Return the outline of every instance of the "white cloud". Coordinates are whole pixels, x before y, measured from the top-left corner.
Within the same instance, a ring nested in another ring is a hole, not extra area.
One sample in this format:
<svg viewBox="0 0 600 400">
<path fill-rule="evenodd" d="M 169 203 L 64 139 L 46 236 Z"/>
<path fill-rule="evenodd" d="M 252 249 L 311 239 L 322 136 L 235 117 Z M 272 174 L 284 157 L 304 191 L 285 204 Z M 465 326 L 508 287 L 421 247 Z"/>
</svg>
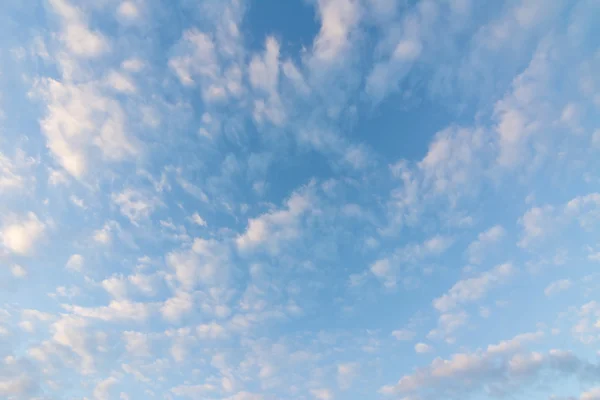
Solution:
<svg viewBox="0 0 600 400">
<path fill-rule="evenodd" d="M 11 273 L 14 277 L 19 278 L 25 278 L 27 275 L 27 270 L 23 267 L 21 265 L 15 264 L 11 266 Z"/>
<path fill-rule="evenodd" d="M 121 66 L 125 71 L 136 73 L 141 71 L 146 65 L 146 63 L 142 60 L 138 58 L 130 58 L 122 62 Z"/>
<path fill-rule="evenodd" d="M 18 189 L 23 188 L 26 183 L 29 179 L 23 175 L 21 170 L 26 169 L 34 163 L 33 159 L 28 159 L 22 151 L 17 150 L 15 157 L 11 159 L 0 152 L 0 190 L 5 192 L 11 189 Z"/>
<path fill-rule="evenodd" d="M 256 89 L 261 90 L 269 94 L 276 94 L 279 81 L 279 51 L 280 47 L 278 41 L 273 37 L 268 37 L 266 40 L 266 48 L 263 56 L 254 55 L 249 65 L 249 77 L 251 85 Z"/>
<path fill-rule="evenodd" d="M 237 98 L 241 93 L 241 72 L 236 64 L 228 69 L 223 69 L 218 53 L 219 48 L 211 36 L 196 29 L 190 29 L 184 33 L 176 48 L 176 55 L 169 60 L 169 66 L 174 72 L 182 84 L 188 86 L 200 85 L 202 92 L 202 97 L 206 104 L 226 102 L 230 97 Z M 232 24 L 227 28 L 232 29 Z"/>
<path fill-rule="evenodd" d="M 381 259 L 374 262 L 369 268 L 372 274 L 382 281 L 385 287 L 392 288 L 396 287 L 396 275 L 394 269 L 392 268 L 390 260 L 386 259 Z"/>
<path fill-rule="evenodd" d="M 499 225 L 496 225 L 479 234 L 477 239 L 470 244 L 467 249 L 467 253 L 469 258 L 469 262 L 473 264 L 479 264 L 483 261 L 484 253 L 488 250 L 489 246 L 494 244 L 504 237 L 505 231 L 503 227 Z"/>
<path fill-rule="evenodd" d="M 545 288 L 544 292 L 546 296 L 551 296 L 555 295 L 572 287 L 573 284 L 571 280 L 567 279 L 562 279 L 564 280 L 559 280 L 551 283 Z"/>
<path fill-rule="evenodd" d="M 600 400 L 600 387 L 595 387 L 581 394 L 580 399 L 581 400 Z"/>
<path fill-rule="evenodd" d="M 53 333 L 52 340 L 56 343 L 70 350 L 80 357 L 80 367 L 83 374 L 89 374 L 94 371 L 94 355 L 92 351 L 93 339 L 88 331 L 89 325 L 83 318 L 73 315 L 64 315 L 59 320 L 52 324 L 52 329 Z M 30 350 L 30 353 L 36 354 L 44 359 L 44 349 L 35 348 Z"/>
<path fill-rule="evenodd" d="M 125 0 L 127 1 L 122 1 L 119 5 L 117 9 L 117 15 L 124 20 L 129 21 L 137 20 L 140 16 L 140 11 L 137 5 L 132 1 Z"/>
<path fill-rule="evenodd" d="M 438 5 L 434 2 L 419 2 L 413 7 L 407 8 L 402 19 L 392 24 L 392 29 L 384 29 L 375 54 L 378 58 L 367 75 L 365 90 L 368 96 L 376 103 L 384 99 L 388 94 L 397 90 L 400 83 L 410 72 L 414 64 L 428 46 L 424 41 L 428 33 L 437 25 Z M 381 10 L 388 10 L 393 9 L 394 5 L 386 4 L 386 0 L 371 0 L 371 3 L 376 2 L 375 10 L 376 18 L 381 21 L 377 25 L 385 27 L 390 26 L 384 21 L 390 18 L 395 14 L 392 10 L 385 16 L 380 14 Z"/>
<path fill-rule="evenodd" d="M 190 220 L 197 225 L 202 226 L 207 226 L 207 224 L 205 220 L 196 212 L 190 217 Z"/>
<path fill-rule="evenodd" d="M 66 184 L 69 182 L 68 177 L 68 175 L 61 170 L 58 170 L 50 169 L 49 174 L 48 181 L 51 185 L 56 186 L 60 185 L 61 184 Z"/>
<path fill-rule="evenodd" d="M 22 255 L 30 255 L 34 250 L 35 244 L 42 236 L 45 230 L 46 226 L 42 221 L 40 221 L 35 213 L 29 212 L 26 217 L 20 219 L 12 218 L 12 221 L 6 223 L 0 231 L 0 236 L 3 244 L 6 249 L 14 253 Z"/>
<path fill-rule="evenodd" d="M 361 9 L 358 1 L 354 0 L 318 0 L 317 4 L 319 15 L 321 19 L 321 27 L 313 45 L 313 57 L 312 61 L 317 65 L 333 63 L 340 60 L 344 53 L 348 51 L 352 44 L 351 34 L 361 17 Z"/>
<path fill-rule="evenodd" d="M 70 256 L 65 266 L 66 269 L 73 271 L 81 272 L 83 268 L 84 264 L 84 257 L 78 254 L 72 254 L 74 255 Z"/>
<path fill-rule="evenodd" d="M 107 223 L 100 229 L 95 231 L 93 235 L 93 239 L 97 242 L 106 245 L 111 243 L 112 239 L 112 234 L 111 236 L 112 229 L 111 224 Z"/>
<path fill-rule="evenodd" d="M 354 362 L 355 363 L 348 363 L 338 364 L 337 369 L 337 379 L 340 389 L 345 390 L 349 389 L 353 384 L 359 373 L 359 369 L 360 365 Z"/>
<path fill-rule="evenodd" d="M 504 97 L 495 104 L 494 113 L 497 122 L 496 126 L 498 153 L 497 162 L 501 167 L 512 168 L 522 164 L 527 158 L 533 156 L 529 147 L 534 135 L 539 132 L 545 120 L 549 120 L 548 108 L 541 99 L 548 94 L 549 67 L 548 46 L 541 46 L 536 52 L 527 68 L 513 80 L 510 91 Z"/>
<path fill-rule="evenodd" d="M 452 313 L 444 313 L 439 316 L 437 327 L 429 332 L 427 336 L 428 339 L 442 339 L 451 344 L 456 340 L 453 335 L 458 329 L 466 324 L 468 320 L 468 314 L 463 311 Z"/>
<path fill-rule="evenodd" d="M 577 319 L 575 324 L 572 328 L 571 331 L 574 337 L 580 342 L 588 345 L 597 342 L 600 338 L 598 335 L 598 331 L 600 328 L 600 304 L 595 301 L 590 301 L 582 306 L 578 309 L 573 310 L 574 315 Z"/>
<path fill-rule="evenodd" d="M 101 94 L 93 84 L 76 84 L 61 82 L 49 78 L 41 80 L 38 86 L 38 91 L 47 102 L 47 114 L 40 123 L 42 131 L 47 139 L 48 148 L 61 166 L 75 178 L 82 178 L 87 172 L 90 160 L 98 159 L 94 150 L 101 149 L 102 160 L 116 162 L 139 153 L 139 146 L 134 145 L 134 140 L 126 132 L 126 115 L 117 101 Z"/>
<path fill-rule="evenodd" d="M 328 389 L 322 389 L 324 388 L 320 389 L 311 389 L 310 392 L 315 400 L 333 400 L 334 397 L 332 391 Z"/>
<path fill-rule="evenodd" d="M 8 399 L 17 399 L 34 398 L 32 397 L 37 391 L 37 384 L 24 370 L 21 374 L 12 364 L 5 367 L 16 370 L 8 376 L 0 376 L 0 395 Z"/>
<path fill-rule="evenodd" d="M 420 393 L 428 398 L 446 398 L 451 395 L 465 397 L 486 387 L 498 387 L 503 389 L 500 393 L 509 394 L 517 387 L 516 383 L 522 383 L 524 378 L 535 376 L 545 369 L 554 371 L 565 377 L 573 375 L 583 378 L 586 368 L 597 368 L 567 352 L 558 350 L 552 350 L 546 354 L 525 352 L 521 347 L 525 342 L 538 339 L 540 334 L 524 334 L 497 345 L 491 345 L 485 350 L 480 349 L 473 352 L 453 354 L 449 359 L 436 358 L 429 366 L 416 369 L 414 373 L 403 376 L 396 384 L 382 387 L 379 392 L 387 395 L 412 396 L 419 397 Z"/>
<path fill-rule="evenodd" d="M 250 219 L 245 233 L 239 235 L 236 239 L 236 243 L 239 249 L 243 251 L 264 247 L 270 252 L 277 253 L 283 244 L 300 236 L 301 218 L 313 207 L 316 200 L 310 192 L 307 191 L 303 193 L 295 192 L 286 202 L 286 209 L 269 212 L 258 217 Z"/>
<path fill-rule="evenodd" d="M 183 316 L 191 312 L 194 306 L 194 301 L 193 297 L 188 293 L 180 290 L 176 292 L 174 296 L 166 300 L 161 307 L 160 310 L 161 313 L 164 318 L 170 321 L 180 321 Z"/>
<path fill-rule="evenodd" d="M 146 357 L 151 355 L 150 348 L 150 343 L 148 335 L 144 333 L 131 331 L 125 331 L 122 336 L 124 341 L 127 352 L 132 355 L 138 357 Z"/>
<path fill-rule="evenodd" d="M 119 206 L 121 213 L 130 220 L 132 224 L 137 225 L 141 220 L 148 219 L 156 208 L 162 205 L 160 199 L 156 197 L 131 188 L 127 188 L 120 193 L 112 195 L 112 201 Z"/>
<path fill-rule="evenodd" d="M 534 207 L 528 210 L 519 220 L 519 222 L 523 227 L 524 232 L 522 238 L 519 242 L 519 246 L 523 247 L 527 247 L 537 240 L 544 236 L 555 228 L 556 218 L 554 215 L 554 208 L 550 206 L 546 206 L 544 207 Z"/>
<path fill-rule="evenodd" d="M 158 283 L 157 275 L 148 275 L 141 273 L 136 273 L 128 277 L 128 281 L 140 291 L 146 295 L 151 296 L 156 293 L 156 288 Z"/>
<path fill-rule="evenodd" d="M 511 264 L 503 264 L 481 274 L 477 277 L 458 281 L 447 293 L 433 301 L 434 307 L 441 312 L 446 312 L 451 310 L 460 305 L 478 300 L 484 297 L 489 290 L 503 283 L 515 273 L 515 270 Z"/>
<path fill-rule="evenodd" d="M 74 205 L 82 209 L 86 209 L 87 208 L 84 201 L 80 198 L 75 195 L 71 195 L 69 199 Z"/>
<path fill-rule="evenodd" d="M 285 111 L 278 93 L 279 73 L 279 44 L 276 39 L 272 37 L 268 37 L 266 41 L 266 48 L 263 56 L 254 56 L 251 61 L 249 67 L 249 72 L 250 82 L 253 88 L 258 92 L 257 95 L 261 97 L 256 99 L 254 104 L 254 117 L 257 122 L 261 123 L 265 117 L 276 125 L 280 125 L 284 122 L 285 116 Z"/>
<path fill-rule="evenodd" d="M 486 134 L 482 129 L 476 129 L 456 127 L 451 127 L 438 132 L 429 146 L 427 154 L 418 164 L 419 169 L 423 172 L 425 188 L 430 188 L 432 194 L 446 194 L 453 200 L 466 193 L 472 192 L 478 179 L 482 172 L 482 157 L 485 152 Z"/>
<path fill-rule="evenodd" d="M 122 73 L 115 71 L 111 71 L 108 75 L 106 79 L 106 84 L 113 89 L 118 92 L 130 94 L 136 93 L 137 89 L 135 85 L 128 76 Z"/>
<path fill-rule="evenodd" d="M 264 396 L 257 394 L 246 392 L 238 392 L 238 393 L 232 396 L 226 398 L 223 400 L 264 400 Z"/>
<path fill-rule="evenodd" d="M 110 377 L 106 379 L 99 382 L 94 389 L 93 394 L 95 400 L 108 400 L 112 397 L 110 392 L 113 386 L 114 386 L 119 382 L 115 377 Z"/>
<path fill-rule="evenodd" d="M 83 307 L 75 305 L 63 304 L 62 307 L 66 310 L 78 316 L 86 318 L 96 319 L 104 321 L 135 321 L 140 322 L 146 320 L 149 316 L 152 310 L 152 308 L 150 304 L 129 301 L 130 300 L 112 300 L 108 306 L 90 307 Z"/>
<path fill-rule="evenodd" d="M 404 61 L 413 61 L 418 58 L 421 52 L 422 47 L 421 43 L 417 40 L 413 39 L 404 39 L 399 42 L 394 51 L 392 57 L 399 60 Z"/>
<path fill-rule="evenodd" d="M 69 50 L 77 56 L 90 58 L 97 57 L 111 49 L 107 40 L 100 32 L 93 31 L 88 28 L 85 18 L 80 9 L 73 6 L 64 0 L 50 0 L 50 3 L 56 13 L 59 14 L 63 21 L 61 39 Z"/>
<path fill-rule="evenodd" d="M 197 334 L 200 339 L 222 339 L 228 336 L 227 330 L 221 325 L 213 321 L 209 323 L 199 325 L 196 329 Z"/>
<path fill-rule="evenodd" d="M 47 323 L 55 319 L 53 315 L 48 313 L 36 310 L 30 309 L 26 309 L 21 312 L 21 320 L 19 323 L 19 327 L 23 330 L 29 332 L 34 332 L 37 324 L 41 322 Z"/>
<path fill-rule="evenodd" d="M 182 287 L 189 289 L 193 288 L 199 284 L 208 285 L 225 284 L 229 276 L 230 263 L 229 259 L 230 255 L 230 251 L 228 245 L 217 241 L 213 239 L 207 240 L 198 238 L 194 240 L 192 248 L 188 250 L 175 251 L 167 254 L 166 259 L 168 265 L 175 270 L 175 274 Z"/>
<path fill-rule="evenodd" d="M 182 385 L 171 388 L 171 392 L 177 396 L 187 397 L 193 399 L 206 397 L 208 393 L 214 392 L 218 389 L 215 385 L 207 383 L 203 384 L 191 385 Z M 241 399 L 245 399 L 245 397 L 241 397 Z"/>
<path fill-rule="evenodd" d="M 425 353 L 429 353 L 433 351 L 433 349 L 430 345 L 423 343 L 417 343 L 414 348 L 415 348 L 415 352 L 421 354 Z"/>
<path fill-rule="evenodd" d="M 103 280 L 101 283 L 102 288 L 112 297 L 116 300 L 125 299 L 127 296 L 127 285 L 125 281 L 122 276 L 113 276 Z"/>
<path fill-rule="evenodd" d="M 399 330 L 396 330 L 392 332 L 392 336 L 394 336 L 397 340 L 402 341 L 410 341 L 414 339 L 416 335 L 414 331 L 403 329 Z"/>
</svg>

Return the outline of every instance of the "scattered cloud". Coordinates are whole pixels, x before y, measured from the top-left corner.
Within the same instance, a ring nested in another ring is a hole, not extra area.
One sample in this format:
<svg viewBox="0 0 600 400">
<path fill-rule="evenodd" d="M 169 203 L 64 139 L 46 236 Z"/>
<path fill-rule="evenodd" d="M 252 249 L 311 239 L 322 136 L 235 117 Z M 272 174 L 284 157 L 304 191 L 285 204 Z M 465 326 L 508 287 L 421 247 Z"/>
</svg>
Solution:
<svg viewBox="0 0 600 400">
<path fill-rule="evenodd" d="M 448 312 L 460 305 L 482 299 L 486 295 L 488 291 L 495 287 L 504 283 L 516 272 L 514 268 L 511 264 L 507 263 L 499 265 L 488 271 L 481 274 L 477 277 L 461 280 L 456 283 L 446 294 L 434 300 L 433 304 L 436 309 L 441 312 Z"/>
<path fill-rule="evenodd" d="M 544 292 L 546 296 L 552 296 L 564 291 L 570 289 L 573 285 L 572 281 L 568 279 L 563 279 L 551 283 L 545 288 Z"/>
<path fill-rule="evenodd" d="M 4 248 L 11 252 L 22 255 L 29 255 L 33 253 L 36 243 L 43 235 L 46 229 L 46 225 L 41 221 L 35 213 L 29 212 L 26 216 L 9 218 L 2 227 L 0 231 L 0 235 Z"/>
</svg>

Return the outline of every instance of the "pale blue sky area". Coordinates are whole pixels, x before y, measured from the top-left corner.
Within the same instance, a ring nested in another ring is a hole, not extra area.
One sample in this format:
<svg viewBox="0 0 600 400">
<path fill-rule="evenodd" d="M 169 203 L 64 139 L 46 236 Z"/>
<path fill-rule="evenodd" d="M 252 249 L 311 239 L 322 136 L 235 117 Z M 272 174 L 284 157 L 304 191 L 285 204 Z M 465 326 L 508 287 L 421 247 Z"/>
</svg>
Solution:
<svg viewBox="0 0 600 400">
<path fill-rule="evenodd" d="M 597 0 L 512 0 L 487 2 L 468 0 L 5 0 L 0 6 L 0 399 L 327 400 L 488 400 L 600 400 L 600 73 L 600 5 Z"/>
</svg>

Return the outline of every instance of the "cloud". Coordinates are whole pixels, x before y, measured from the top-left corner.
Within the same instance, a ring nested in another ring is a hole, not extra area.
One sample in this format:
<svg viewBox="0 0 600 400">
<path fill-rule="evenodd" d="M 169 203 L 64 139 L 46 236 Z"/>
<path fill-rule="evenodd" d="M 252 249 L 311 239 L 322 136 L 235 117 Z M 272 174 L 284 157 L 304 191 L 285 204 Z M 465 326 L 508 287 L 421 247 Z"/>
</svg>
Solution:
<svg viewBox="0 0 600 400">
<path fill-rule="evenodd" d="M 175 274 L 182 287 L 189 289 L 196 287 L 198 284 L 209 285 L 225 284 L 230 274 L 230 250 L 228 244 L 212 239 L 207 240 L 198 238 L 194 240 L 191 249 L 176 251 L 167 254 L 166 259 L 168 265 L 175 270 Z"/>
<path fill-rule="evenodd" d="M 33 253 L 36 242 L 43 236 L 46 226 L 42 221 L 40 221 L 35 213 L 29 212 L 26 216 L 19 219 L 15 217 L 11 219 L 3 225 L 0 234 L 3 246 L 8 250 L 19 255 L 29 255 Z"/>
<path fill-rule="evenodd" d="M 573 312 L 576 322 L 571 331 L 575 339 L 584 344 L 591 344 L 597 342 L 600 338 L 597 331 L 600 327 L 598 323 L 600 320 L 600 304 L 595 301 L 591 301 L 578 308 L 574 308 Z"/>
<path fill-rule="evenodd" d="M 65 268 L 71 271 L 81 272 L 83 268 L 84 264 L 84 257 L 79 254 L 72 254 L 74 255 L 70 256 L 65 266 Z"/>
<path fill-rule="evenodd" d="M 94 341 L 93 337 L 88 330 L 89 326 L 88 322 L 84 318 L 74 315 L 64 315 L 51 325 L 51 331 L 53 332 L 52 341 L 60 346 L 70 350 L 79 357 L 80 361 L 79 366 L 83 374 L 91 374 L 95 369 L 95 359 L 93 350 Z M 47 358 L 47 353 L 54 352 L 53 346 L 49 346 L 49 348 L 34 348 L 29 350 L 30 355 L 43 359 Z"/>
<path fill-rule="evenodd" d="M 112 237 L 111 233 L 112 229 L 111 224 L 108 224 L 108 223 L 104 225 L 102 229 L 96 230 L 93 235 L 93 239 L 97 242 L 105 245 L 110 243 L 112 239 Z"/>
<path fill-rule="evenodd" d="M 470 263 L 475 264 L 480 264 L 483 260 L 484 253 L 488 250 L 489 246 L 490 246 L 496 243 L 504 237 L 506 233 L 503 227 L 499 225 L 496 225 L 483 232 L 478 235 L 477 239 L 470 244 L 467 249 L 467 253 Z"/>
<path fill-rule="evenodd" d="M 396 275 L 394 269 L 392 268 L 390 260 L 386 259 L 381 259 L 374 262 L 369 268 L 370 272 L 383 282 L 384 286 L 388 288 L 394 288 L 396 285 Z"/>
<path fill-rule="evenodd" d="M 544 370 L 550 370 L 565 378 L 573 376 L 582 380 L 588 380 L 598 367 L 578 358 L 572 353 L 560 350 L 551 350 L 547 353 L 527 352 L 520 347 L 528 341 L 538 338 L 538 334 L 526 334 L 517 337 L 503 344 L 491 346 L 484 350 L 480 349 L 474 352 L 453 354 L 449 359 L 436 358 L 429 366 L 416 369 L 414 373 L 403 376 L 396 384 L 382 387 L 379 392 L 386 395 L 405 395 L 428 399 L 451 396 L 459 396 L 464 397 L 482 390 L 486 388 L 499 395 L 507 395 L 515 392 L 528 383 L 528 379 L 535 378 Z"/>
<path fill-rule="evenodd" d="M 149 335 L 144 333 L 132 331 L 125 331 L 122 335 L 125 346 L 128 353 L 136 357 L 147 357 L 151 356 Z"/>
<path fill-rule="evenodd" d="M 370 3 L 376 3 L 373 10 L 377 19 L 376 28 L 390 28 L 382 30 L 377 49 L 376 56 L 379 56 L 368 72 L 366 79 L 365 92 L 374 103 L 379 103 L 388 95 L 396 90 L 403 79 L 409 74 L 413 67 L 429 44 L 424 43 L 429 30 L 435 29 L 438 25 L 437 17 L 439 13 L 437 3 L 427 2 L 420 2 L 404 11 L 403 17 L 395 21 L 393 19 L 395 12 L 394 5 L 384 0 L 374 0 Z M 391 18 L 393 22 L 389 25 L 381 22 Z M 386 10 L 388 14 L 382 15 L 382 10 Z"/>
<path fill-rule="evenodd" d="M 257 394 L 246 392 L 238 392 L 238 393 L 232 396 L 226 398 L 223 400 L 264 400 L 264 396 Z"/>
<path fill-rule="evenodd" d="M 26 157 L 23 151 L 17 150 L 14 158 L 12 160 L 0 151 L 0 189 L 6 192 L 9 190 L 15 190 L 23 188 L 26 183 L 32 179 L 27 179 L 27 176 L 22 175 L 23 170 L 27 170 L 35 161 Z"/>
<path fill-rule="evenodd" d="M 194 300 L 191 294 L 181 291 L 177 291 L 174 296 L 166 300 L 160 309 L 162 316 L 167 320 L 176 322 L 180 320 L 185 315 L 192 311 L 194 304 Z"/>
<path fill-rule="evenodd" d="M 519 246 L 526 247 L 533 243 L 544 236 L 549 232 L 555 228 L 556 218 L 554 215 L 554 208 L 550 206 L 543 207 L 534 207 L 530 209 L 520 218 L 519 222 L 523 227 L 523 237 L 519 242 Z"/>
<path fill-rule="evenodd" d="M 142 220 L 148 219 L 156 208 L 162 205 L 162 202 L 155 196 L 149 195 L 140 191 L 129 188 L 127 188 L 120 193 L 112 195 L 112 200 L 120 209 L 121 213 L 129 219 L 133 225 L 137 225 Z"/>
<path fill-rule="evenodd" d="M 11 266 L 11 274 L 16 278 L 25 278 L 28 274 L 26 269 L 20 265 L 16 264 L 15 264 Z"/>
<path fill-rule="evenodd" d="M 182 385 L 174 387 L 171 390 L 172 393 L 178 396 L 186 397 L 191 398 L 197 398 L 200 396 L 205 396 L 209 393 L 213 392 L 217 390 L 216 386 L 212 384 L 206 383 L 207 384 L 187 385 Z"/>
<path fill-rule="evenodd" d="M 46 102 L 47 106 L 47 113 L 40 123 L 41 129 L 47 139 L 48 147 L 57 161 L 69 174 L 78 179 L 83 177 L 88 171 L 89 161 L 97 159 L 95 150 L 100 150 L 101 161 L 117 162 L 139 154 L 139 146 L 135 145 L 135 140 L 127 133 L 126 124 L 126 115 L 121 106 L 117 101 L 102 94 L 94 83 L 80 84 L 59 81 L 46 77 L 38 82 L 37 91 Z"/>
<path fill-rule="evenodd" d="M 439 316 L 438 320 L 437 327 L 429 332 L 427 336 L 428 339 L 436 339 L 443 338 L 450 344 L 454 343 L 455 339 L 453 335 L 458 329 L 466 324 L 468 320 L 468 314 L 463 311 L 452 313 L 444 313 Z"/>
<path fill-rule="evenodd" d="M 342 364 L 338 364 L 337 369 L 337 379 L 340 389 L 345 390 L 349 389 L 353 384 L 355 380 L 359 373 L 359 369 L 360 365 L 357 363 L 344 363 Z"/>
<path fill-rule="evenodd" d="M 213 322 L 205 324 L 198 325 L 196 329 L 197 334 L 200 339 L 222 339 L 228 336 L 227 330 L 221 325 L 213 321 Z"/>
<path fill-rule="evenodd" d="M 110 47 L 108 40 L 99 32 L 90 30 L 87 24 L 85 16 L 80 9 L 73 6 L 64 0 L 50 0 L 50 4 L 54 10 L 62 18 L 62 32 L 60 37 L 70 52 L 79 57 L 94 58 L 108 51 Z"/>
<path fill-rule="evenodd" d="M 424 175 L 424 183 L 432 195 L 441 194 L 447 194 L 453 201 L 464 193 L 472 192 L 472 188 L 476 187 L 476 180 L 480 178 L 482 166 L 482 157 L 485 153 L 487 144 L 485 130 L 474 128 L 450 127 L 437 133 L 430 144 L 426 155 L 417 165 Z"/>
<path fill-rule="evenodd" d="M 369 271 L 381 281 L 386 288 L 396 288 L 398 277 L 401 273 L 398 268 L 403 265 L 414 264 L 426 259 L 435 257 L 440 255 L 450 248 L 454 241 L 454 239 L 450 237 L 440 235 L 436 235 L 420 243 L 408 244 L 395 250 L 392 256 L 377 260 L 370 265 Z M 352 278 L 357 279 L 358 277 Z"/>
<path fill-rule="evenodd" d="M 595 387 L 581 394 L 580 399 L 581 400 L 599 400 L 600 398 L 600 387 Z"/>
<path fill-rule="evenodd" d="M 33 398 L 40 390 L 40 385 L 36 378 L 32 369 L 24 359 L 19 359 L 13 356 L 5 356 L 0 362 L 0 395 L 8 399 L 20 399 Z"/>
<path fill-rule="evenodd" d="M 102 288 L 115 300 L 124 299 L 127 297 L 127 285 L 125 280 L 120 276 L 115 275 L 105 279 L 101 283 Z"/>
<path fill-rule="evenodd" d="M 122 1 L 117 8 L 117 15 L 125 21 L 133 21 L 137 20 L 140 16 L 140 11 L 137 5 L 132 1 Z"/>
<path fill-rule="evenodd" d="M 441 312 L 447 312 L 455 308 L 460 305 L 478 300 L 484 297 L 489 290 L 503 283 L 515 273 L 515 269 L 509 263 L 499 265 L 488 271 L 481 274 L 477 277 L 458 281 L 447 293 L 433 301 L 434 307 Z"/>
<path fill-rule="evenodd" d="M 392 336 L 396 338 L 397 340 L 402 341 L 410 341 L 414 339 L 416 335 L 414 331 L 403 329 L 399 330 L 396 330 L 392 332 Z"/>
<path fill-rule="evenodd" d="M 128 76 L 122 73 L 115 71 L 111 71 L 108 75 L 106 79 L 106 84 L 113 89 L 118 92 L 129 94 L 134 94 L 137 90 L 135 85 Z"/>
<path fill-rule="evenodd" d="M 83 307 L 75 305 L 63 304 L 62 307 L 75 315 L 85 318 L 96 319 L 109 322 L 114 321 L 135 321 L 140 322 L 146 320 L 149 316 L 151 312 L 151 305 L 144 303 L 134 302 L 122 299 L 120 300 L 112 300 L 108 306 L 90 307 Z"/>
<path fill-rule="evenodd" d="M 318 0 L 317 5 L 321 23 L 320 31 L 314 41 L 311 63 L 315 65 L 329 65 L 339 61 L 352 45 L 351 36 L 353 30 L 360 20 L 361 16 L 361 11 L 359 2 L 355 0 Z"/>
<path fill-rule="evenodd" d="M 284 209 L 266 213 L 258 217 L 249 219 L 247 230 L 236 238 L 236 243 L 239 250 L 244 251 L 249 251 L 259 248 L 263 248 L 272 253 L 277 253 L 284 244 L 297 238 L 300 236 L 301 218 L 314 207 L 316 199 L 312 193 L 308 189 L 301 192 L 296 192 L 286 201 Z"/>
<path fill-rule="evenodd" d="M 115 377 L 110 377 L 106 379 L 99 382 L 94 389 L 93 394 L 95 400 L 108 400 L 112 397 L 110 393 L 112 388 L 119 382 Z"/>
<path fill-rule="evenodd" d="M 311 389 L 311 393 L 313 397 L 314 398 L 318 400 L 333 400 L 334 397 L 332 392 L 328 389 Z"/>
<path fill-rule="evenodd" d="M 532 136 L 540 130 L 540 122 L 544 118 L 538 118 L 539 109 L 536 103 L 537 98 L 547 92 L 545 79 L 548 79 L 548 58 L 546 53 L 547 49 L 541 48 L 534 56 L 525 71 L 515 78 L 512 83 L 512 90 L 506 94 L 504 98 L 496 103 L 494 113 L 497 120 L 496 131 L 498 138 L 499 153 L 497 161 L 500 166 L 510 168 L 520 165 L 530 153 L 528 146 Z"/>
<path fill-rule="evenodd" d="M 549 297 L 555 295 L 572 287 L 573 284 L 571 280 L 567 279 L 564 279 L 553 282 L 546 287 L 544 291 L 544 294 Z"/>
<path fill-rule="evenodd" d="M 421 354 L 425 353 L 429 353 L 433 351 L 433 349 L 431 346 L 424 343 L 417 343 L 414 348 L 415 348 L 415 352 Z"/>
<path fill-rule="evenodd" d="M 266 41 L 265 51 L 262 57 L 255 55 L 248 66 L 250 83 L 257 92 L 257 96 L 264 97 L 255 100 L 253 114 L 256 121 L 260 124 L 265 117 L 275 125 L 282 125 L 285 119 L 285 111 L 278 90 L 280 66 L 279 58 L 280 48 L 279 44 L 276 39 L 272 37 L 268 37 Z"/>
<path fill-rule="evenodd" d="M 207 224 L 205 220 L 196 212 L 190 218 L 191 221 L 195 224 L 199 226 L 207 226 Z"/>
</svg>

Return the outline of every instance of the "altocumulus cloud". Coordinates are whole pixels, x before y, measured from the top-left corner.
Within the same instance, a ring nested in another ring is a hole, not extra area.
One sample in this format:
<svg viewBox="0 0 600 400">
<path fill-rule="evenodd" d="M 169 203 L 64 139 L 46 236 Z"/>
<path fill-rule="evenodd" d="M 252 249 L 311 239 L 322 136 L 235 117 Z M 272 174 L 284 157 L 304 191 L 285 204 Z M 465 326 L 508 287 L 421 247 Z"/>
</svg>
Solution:
<svg viewBox="0 0 600 400">
<path fill-rule="evenodd" d="M 493 3 L 468 0 L 316 0 L 312 1 L 186 0 L 34 0 L 7 2 L 0 14 L 0 301 L 0 397 L 14 400 L 58 398 L 112 399 L 317 400 L 390 398 L 408 400 L 501 398 L 547 400 L 600 400 L 598 265 L 600 258 L 600 133 L 596 119 L 600 108 L 600 89 L 596 1 L 501 0 Z"/>
</svg>

